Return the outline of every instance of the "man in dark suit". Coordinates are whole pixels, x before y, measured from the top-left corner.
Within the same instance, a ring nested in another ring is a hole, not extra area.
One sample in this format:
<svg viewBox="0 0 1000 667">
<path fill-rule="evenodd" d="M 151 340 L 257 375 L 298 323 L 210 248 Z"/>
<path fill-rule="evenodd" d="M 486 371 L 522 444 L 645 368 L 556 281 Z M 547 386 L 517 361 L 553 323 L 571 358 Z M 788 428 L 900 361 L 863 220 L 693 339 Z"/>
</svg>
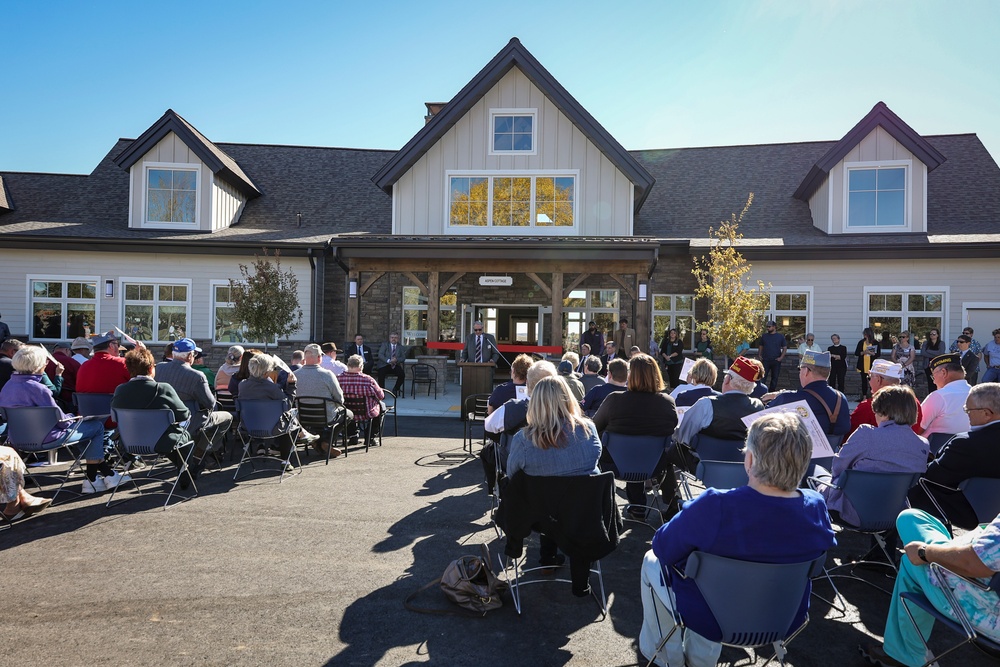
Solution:
<svg viewBox="0 0 1000 667">
<path fill-rule="evenodd" d="M 968 414 L 971 428 L 968 433 L 960 434 L 951 439 L 935 460 L 930 463 L 922 478 L 952 488 L 972 477 L 1000 478 L 1000 383 L 982 383 L 972 388 L 966 399 L 964 408 Z M 977 517 L 962 493 L 952 493 L 937 489 L 931 485 L 933 495 L 953 525 L 966 529 L 972 529 L 978 526 Z M 913 508 L 920 509 L 940 518 L 940 513 L 919 485 L 911 489 L 908 497 Z"/>
<path fill-rule="evenodd" d="M 957 342 L 958 350 L 961 355 L 961 364 L 965 370 L 967 382 L 971 385 L 975 385 L 978 381 L 980 357 L 971 350 L 972 339 L 970 335 L 963 334 L 958 337 Z"/>
<path fill-rule="evenodd" d="M 483 332 L 483 325 L 481 321 L 476 321 L 473 326 L 473 333 L 467 337 L 465 346 L 461 354 L 460 361 L 478 363 L 496 363 L 500 356 L 495 337 L 491 334 Z"/>
<path fill-rule="evenodd" d="M 345 359 L 355 355 L 361 356 L 363 360 L 362 372 L 367 375 L 371 375 L 374 367 L 375 358 L 370 347 L 364 344 L 364 336 L 359 333 L 354 336 L 354 343 L 347 345 L 345 352 Z"/>
<path fill-rule="evenodd" d="M 386 376 L 390 374 L 396 377 L 392 393 L 402 398 L 402 392 L 405 382 L 405 369 L 404 362 L 409 353 L 410 347 L 400 344 L 398 332 L 392 332 L 388 341 L 382 343 L 379 350 L 378 381 L 381 387 L 385 387 Z"/>
</svg>

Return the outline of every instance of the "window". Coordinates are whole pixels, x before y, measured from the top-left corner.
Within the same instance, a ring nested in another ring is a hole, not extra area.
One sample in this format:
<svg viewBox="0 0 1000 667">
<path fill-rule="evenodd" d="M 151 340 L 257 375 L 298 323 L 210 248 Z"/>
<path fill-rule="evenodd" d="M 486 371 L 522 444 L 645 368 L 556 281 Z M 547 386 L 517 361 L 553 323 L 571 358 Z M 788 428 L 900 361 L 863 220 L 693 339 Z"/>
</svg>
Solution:
<svg viewBox="0 0 1000 667">
<path fill-rule="evenodd" d="M 876 338 L 882 342 L 883 347 L 889 347 L 892 337 L 905 330 L 911 332 L 911 342 L 917 345 L 922 343 L 930 329 L 936 329 L 944 335 L 944 319 L 946 291 L 910 291 L 882 290 L 866 291 L 866 322 L 868 327 L 872 328 Z"/>
<path fill-rule="evenodd" d="M 564 346 L 569 350 L 578 350 L 582 332 L 587 330 L 590 321 L 595 321 L 598 331 L 604 333 L 606 339 L 616 329 L 620 314 L 619 291 L 611 289 L 577 289 L 571 291 L 568 297 L 563 300 L 563 336 Z M 603 354 L 603 350 L 592 350 L 591 354 L 598 355 Z"/>
<path fill-rule="evenodd" d="M 30 301 L 33 321 L 32 332 L 32 340 L 64 340 L 84 336 L 89 336 L 96 332 L 98 319 L 97 278 L 71 278 L 29 277 Z"/>
<path fill-rule="evenodd" d="M 804 338 L 809 331 L 811 318 L 809 309 L 812 302 L 812 287 L 792 288 L 783 288 L 779 287 L 771 289 L 771 308 L 767 318 L 773 320 L 778 323 L 778 333 L 783 334 L 790 348 L 794 348 L 793 341 L 797 338 Z"/>
<path fill-rule="evenodd" d="M 425 345 L 427 335 L 427 297 L 415 286 L 404 286 L 402 298 L 403 309 L 402 342 L 408 345 Z M 457 340 L 457 291 L 449 290 L 439 300 L 439 335 L 440 341 L 453 342 Z"/>
<path fill-rule="evenodd" d="M 653 294 L 653 335 L 658 345 L 670 328 L 677 328 L 680 339 L 684 342 L 685 349 L 693 349 L 695 324 L 694 311 L 694 295 L 675 295 Z"/>
<path fill-rule="evenodd" d="M 122 279 L 122 291 L 124 295 L 123 320 L 126 332 L 132 337 L 145 342 L 166 343 L 188 336 L 188 332 L 190 284 L 162 283 L 141 283 L 132 279 Z"/>
<path fill-rule="evenodd" d="M 213 294 L 213 342 L 222 345 L 244 344 L 249 345 L 264 345 L 260 342 L 247 340 L 244 326 L 235 320 L 234 313 L 234 306 L 231 296 L 231 289 L 228 282 L 213 282 L 212 286 Z"/>
<path fill-rule="evenodd" d="M 893 227 L 898 228 L 907 226 L 906 205 L 906 166 L 893 166 L 891 167 L 851 168 L 847 169 L 848 187 L 848 227 L 854 228 L 871 227 Z"/>
<path fill-rule="evenodd" d="M 162 165 L 146 166 L 146 201 L 145 222 L 154 225 L 193 226 L 197 225 L 197 210 L 198 198 L 197 194 L 198 176 L 198 168 L 174 168 L 170 165 Z"/>
<path fill-rule="evenodd" d="M 535 110 L 492 110 L 491 115 L 491 153 L 508 154 L 535 154 Z"/>
<path fill-rule="evenodd" d="M 513 229 L 548 228 L 573 228 L 575 224 L 576 176 L 571 174 L 545 175 L 496 174 L 492 175 L 449 175 L 449 225 L 467 232 L 472 228 L 484 228 L 493 227 Z"/>
</svg>

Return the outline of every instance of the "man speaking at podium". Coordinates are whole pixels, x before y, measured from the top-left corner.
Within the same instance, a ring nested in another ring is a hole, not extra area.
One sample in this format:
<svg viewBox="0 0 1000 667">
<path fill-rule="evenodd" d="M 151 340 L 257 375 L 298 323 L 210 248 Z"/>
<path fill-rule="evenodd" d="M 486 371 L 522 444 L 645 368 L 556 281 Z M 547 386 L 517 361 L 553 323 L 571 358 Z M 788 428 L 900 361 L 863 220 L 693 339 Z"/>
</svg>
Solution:
<svg viewBox="0 0 1000 667">
<path fill-rule="evenodd" d="M 495 337 L 491 334 L 483 332 L 483 325 L 481 321 L 476 321 L 473 325 L 473 333 L 467 336 L 465 345 L 460 358 L 461 362 L 484 363 L 496 363 L 500 357 Z"/>
</svg>

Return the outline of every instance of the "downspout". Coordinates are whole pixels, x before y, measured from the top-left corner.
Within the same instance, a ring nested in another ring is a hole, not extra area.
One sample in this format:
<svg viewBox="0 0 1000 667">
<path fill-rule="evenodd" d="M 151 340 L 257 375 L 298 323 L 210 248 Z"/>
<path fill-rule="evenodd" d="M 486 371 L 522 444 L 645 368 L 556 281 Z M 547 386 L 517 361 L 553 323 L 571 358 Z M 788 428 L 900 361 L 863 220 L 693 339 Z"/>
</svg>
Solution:
<svg viewBox="0 0 1000 667">
<path fill-rule="evenodd" d="M 317 335 L 317 325 L 319 321 L 320 313 L 319 305 L 321 298 L 321 286 L 318 279 L 316 263 L 314 259 L 314 248 L 307 248 L 307 255 L 311 271 L 312 295 L 312 300 L 310 318 L 310 340 L 314 341 L 320 339 Z"/>
</svg>

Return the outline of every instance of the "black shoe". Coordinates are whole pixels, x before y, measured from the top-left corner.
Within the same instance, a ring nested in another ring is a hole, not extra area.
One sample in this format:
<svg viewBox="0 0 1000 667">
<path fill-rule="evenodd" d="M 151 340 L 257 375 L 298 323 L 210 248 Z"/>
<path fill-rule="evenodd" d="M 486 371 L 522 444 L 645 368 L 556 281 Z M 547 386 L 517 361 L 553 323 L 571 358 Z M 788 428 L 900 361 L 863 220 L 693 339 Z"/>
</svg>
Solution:
<svg viewBox="0 0 1000 667">
<path fill-rule="evenodd" d="M 555 556 L 539 559 L 539 565 L 542 566 L 541 574 L 546 575 L 551 575 L 555 573 L 557 568 L 565 564 L 566 558 L 564 554 L 558 553 Z"/>
<path fill-rule="evenodd" d="M 592 593 L 592 589 L 589 584 L 586 587 L 581 589 L 573 588 L 572 591 L 573 596 L 582 598 L 590 596 Z"/>
</svg>

